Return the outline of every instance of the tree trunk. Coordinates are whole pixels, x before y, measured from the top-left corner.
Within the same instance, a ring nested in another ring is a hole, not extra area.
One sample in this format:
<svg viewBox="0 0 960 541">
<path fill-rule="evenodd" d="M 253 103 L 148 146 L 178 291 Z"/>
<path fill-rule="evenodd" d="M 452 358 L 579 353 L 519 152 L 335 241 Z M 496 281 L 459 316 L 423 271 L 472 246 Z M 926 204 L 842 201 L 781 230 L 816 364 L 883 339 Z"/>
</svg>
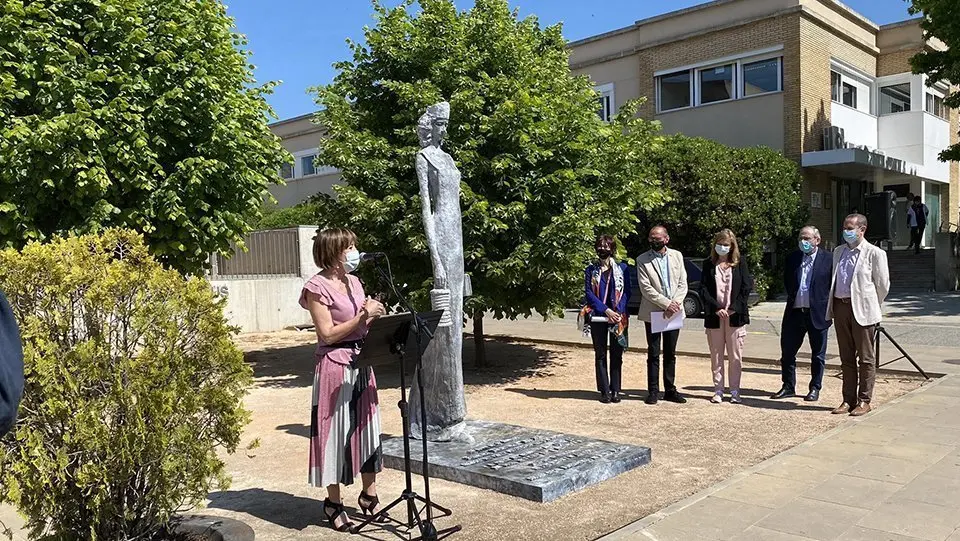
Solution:
<svg viewBox="0 0 960 541">
<path fill-rule="evenodd" d="M 474 329 L 473 334 L 475 350 L 475 368 L 484 368 L 487 364 L 484 332 L 483 329 L 483 324 L 484 310 L 478 309 L 473 313 L 473 321 Z"/>
</svg>

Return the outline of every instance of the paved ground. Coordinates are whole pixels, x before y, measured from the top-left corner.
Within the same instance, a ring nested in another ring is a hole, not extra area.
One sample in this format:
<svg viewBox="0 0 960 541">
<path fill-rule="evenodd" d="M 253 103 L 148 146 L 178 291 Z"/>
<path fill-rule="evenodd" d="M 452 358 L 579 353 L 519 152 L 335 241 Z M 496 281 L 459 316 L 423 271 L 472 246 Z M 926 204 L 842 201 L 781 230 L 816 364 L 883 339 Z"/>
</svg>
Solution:
<svg viewBox="0 0 960 541">
<path fill-rule="evenodd" d="M 925 371 L 941 374 L 960 374 L 960 293 L 950 293 L 898 297 L 887 302 L 884 307 L 885 316 L 883 327 Z M 538 340 L 587 344 L 575 327 L 576 311 L 568 311 L 563 318 L 544 321 L 538 316 L 516 321 L 497 321 L 486 317 L 484 324 L 486 334 L 493 336 L 512 336 Z M 777 361 L 780 356 L 780 323 L 784 306 L 783 302 L 771 302 L 755 306 L 751 312 L 751 322 L 745 347 L 745 356 L 755 360 Z M 689 319 L 680 335 L 678 350 L 686 354 L 706 355 L 708 350 L 701 319 Z M 894 360 L 902 355 L 885 337 L 881 342 L 881 358 L 883 362 Z M 645 347 L 642 327 L 632 318 L 631 346 L 640 349 Z M 839 355 L 835 337 L 832 331 L 828 347 L 828 365 L 839 367 Z M 887 368 L 915 372 L 908 360 L 902 359 L 890 364 Z M 803 345 L 798 363 L 810 358 L 809 347 Z M 471 322 L 466 329 L 473 329 Z"/>
<path fill-rule="evenodd" d="M 960 376 L 952 375 L 927 385 L 858 420 L 851 420 L 834 430 L 802 444 L 714 486 L 602 538 L 606 540 L 708 541 L 960 541 L 960 418 Z"/>
</svg>

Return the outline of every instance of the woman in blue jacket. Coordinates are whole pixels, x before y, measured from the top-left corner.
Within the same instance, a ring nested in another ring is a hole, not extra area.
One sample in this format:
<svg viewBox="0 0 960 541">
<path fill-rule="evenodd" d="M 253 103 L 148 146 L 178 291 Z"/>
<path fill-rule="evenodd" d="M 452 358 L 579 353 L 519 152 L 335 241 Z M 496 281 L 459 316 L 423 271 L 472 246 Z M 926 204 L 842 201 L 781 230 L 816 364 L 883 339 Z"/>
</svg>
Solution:
<svg viewBox="0 0 960 541">
<path fill-rule="evenodd" d="M 630 277 L 626 263 L 618 263 L 613 256 L 614 240 L 611 235 L 600 235 L 594 245 L 598 260 L 585 269 L 585 294 L 586 302 L 581 312 L 581 318 L 584 334 L 591 336 L 595 351 L 596 378 L 601 403 L 620 402 L 621 382 L 621 372 L 623 352 L 627 345 L 627 327 L 629 320 L 627 308 L 631 290 Z M 609 377 L 607 367 L 607 356 L 608 342 L 610 351 Z"/>
</svg>

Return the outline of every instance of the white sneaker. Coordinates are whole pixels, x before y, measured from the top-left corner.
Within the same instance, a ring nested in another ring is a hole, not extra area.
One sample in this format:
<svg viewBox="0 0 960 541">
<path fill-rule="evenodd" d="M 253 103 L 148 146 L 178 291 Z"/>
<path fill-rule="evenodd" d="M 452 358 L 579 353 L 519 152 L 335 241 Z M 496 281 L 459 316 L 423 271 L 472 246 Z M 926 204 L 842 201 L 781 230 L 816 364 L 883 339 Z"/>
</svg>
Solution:
<svg viewBox="0 0 960 541">
<path fill-rule="evenodd" d="M 731 400 L 730 398 L 731 403 L 738 404 L 742 403 L 739 393 L 731 393 Z"/>
<path fill-rule="evenodd" d="M 723 396 L 722 393 L 717 393 L 711 398 L 711 403 L 717 404 L 721 404 Z"/>
</svg>

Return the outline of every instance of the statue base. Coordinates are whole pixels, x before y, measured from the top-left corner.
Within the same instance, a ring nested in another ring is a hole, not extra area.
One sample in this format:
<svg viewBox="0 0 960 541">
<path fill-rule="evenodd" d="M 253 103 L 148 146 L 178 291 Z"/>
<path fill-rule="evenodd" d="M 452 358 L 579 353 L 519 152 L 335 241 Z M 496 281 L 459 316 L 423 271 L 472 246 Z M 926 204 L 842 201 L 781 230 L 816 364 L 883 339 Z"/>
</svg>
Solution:
<svg viewBox="0 0 960 541">
<path fill-rule="evenodd" d="M 465 421 L 461 432 L 474 441 L 427 441 L 430 476 L 503 493 L 542 503 L 551 501 L 649 463 L 651 459 L 650 448 L 485 421 Z M 385 466 L 392 469 L 403 470 L 403 438 L 383 439 L 382 446 Z M 422 472 L 422 456 L 419 445 L 411 446 L 411 466 L 416 473 Z"/>
</svg>

